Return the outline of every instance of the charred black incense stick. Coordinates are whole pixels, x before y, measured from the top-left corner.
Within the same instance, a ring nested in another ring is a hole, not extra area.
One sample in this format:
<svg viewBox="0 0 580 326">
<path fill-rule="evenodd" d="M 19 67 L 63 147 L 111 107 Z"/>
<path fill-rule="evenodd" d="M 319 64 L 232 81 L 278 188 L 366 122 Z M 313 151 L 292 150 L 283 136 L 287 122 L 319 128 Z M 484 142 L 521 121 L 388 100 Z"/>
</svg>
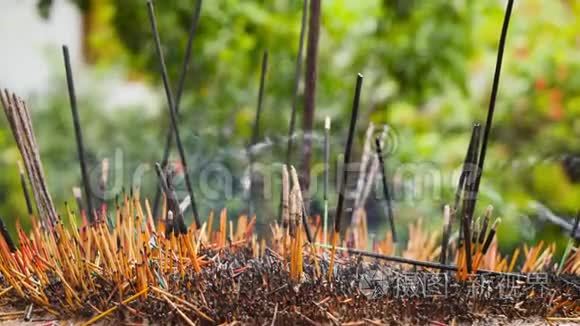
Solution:
<svg viewBox="0 0 580 326">
<path fill-rule="evenodd" d="M 442 245 L 442 251 L 441 260 L 444 264 L 446 261 L 447 248 L 450 234 L 451 234 L 451 229 L 454 223 L 454 217 L 459 216 L 459 234 L 460 242 L 464 235 L 464 219 L 460 212 L 460 207 L 459 207 L 461 200 L 465 193 L 465 183 L 467 178 L 474 169 L 476 169 L 475 164 L 469 164 L 475 160 L 472 157 L 473 153 L 477 151 L 479 144 L 479 137 L 481 129 L 481 125 L 478 123 L 474 123 L 470 140 L 464 161 L 458 184 L 456 191 L 454 205 L 450 214 L 450 220 L 444 233 L 443 232 Z M 474 184 L 473 180 L 470 184 Z M 464 206 L 463 210 L 467 209 Z"/>
<path fill-rule="evenodd" d="M 487 254 L 487 253 L 495 235 L 497 231 L 497 227 L 501 220 L 499 219 L 497 219 L 493 224 L 490 231 L 485 240 L 483 243 L 482 253 L 483 255 Z"/>
<path fill-rule="evenodd" d="M 486 123 L 478 163 L 479 175 L 475 181 L 473 207 L 475 207 L 477 200 L 477 195 L 479 190 L 480 182 L 482 177 L 489 137 L 493 121 L 493 118 L 498 91 L 504 52 L 508 29 L 514 2 L 514 0 L 509 0 L 507 6 L 505 14 L 498 48 L 498 52 L 492 87 Z"/>
<path fill-rule="evenodd" d="M 344 156 L 343 172 L 341 181 L 337 206 L 335 214 L 334 225 L 335 234 L 340 232 L 340 225 L 343 212 L 345 193 L 347 191 L 348 169 L 351 159 L 351 154 L 352 146 L 358 113 L 363 79 L 362 73 L 357 75 L 356 87 L 353 101 L 351 118 L 350 123 L 349 130 Z"/>
<path fill-rule="evenodd" d="M 185 56 L 180 75 L 176 95 L 175 110 L 178 115 L 179 111 L 187 74 L 190 66 L 193 42 L 199 19 L 203 0 L 197 0 L 192 19 L 187 43 Z M 165 168 L 167 164 L 173 139 L 173 131 L 170 125 L 167 132 L 166 141 L 162 162 L 161 164 L 162 168 Z M 156 219 L 161 196 L 160 188 L 157 188 L 156 194 L 154 199 L 153 214 L 154 219 Z"/>
<path fill-rule="evenodd" d="M 394 221 L 394 214 L 393 214 L 391 197 L 389 192 L 387 179 L 386 174 L 385 162 L 384 161 L 380 137 L 376 137 L 375 140 L 376 150 L 379 161 L 381 171 L 383 191 L 383 194 L 385 198 L 387 211 L 386 209 L 387 216 L 391 229 L 392 237 L 394 242 L 397 243 L 397 238 Z"/>
<path fill-rule="evenodd" d="M 487 232 L 487 230 L 492 213 L 492 208 L 493 207 L 489 206 L 484 215 L 484 217 L 482 223 L 480 235 L 478 241 L 481 245 L 482 244 L 484 243 Z"/>
<path fill-rule="evenodd" d="M 0 233 L 4 239 L 11 253 L 16 251 L 16 248 L 10 234 L 7 229 L 5 224 L 2 218 L 0 216 Z"/>
<path fill-rule="evenodd" d="M 306 22 L 308 14 L 308 0 L 304 0 L 303 4 L 301 25 L 299 43 L 298 51 L 296 60 L 293 90 L 292 104 L 290 121 L 288 137 L 287 143 L 286 158 L 286 165 L 290 167 L 290 163 L 292 152 L 293 138 L 294 134 L 297 108 L 299 87 L 302 68 L 302 63 Z"/>
<path fill-rule="evenodd" d="M 476 198 L 477 200 L 477 179 L 481 177 L 481 171 L 477 165 L 478 159 L 478 149 L 480 148 L 481 140 L 481 127 L 474 125 L 473 138 L 470 142 L 470 146 L 469 151 L 471 151 L 469 161 L 467 165 L 464 188 L 462 196 L 463 198 L 463 203 L 462 212 L 468 217 L 470 224 L 474 213 Z"/>
<path fill-rule="evenodd" d="M 253 191 L 252 185 L 253 181 L 253 161 L 252 146 L 256 144 L 259 138 L 260 118 L 262 109 L 263 101 L 263 97 L 265 85 L 265 80 L 267 72 L 268 66 L 268 51 L 266 50 L 263 54 L 261 68 L 260 80 L 257 104 L 256 114 L 253 127 L 252 138 L 248 149 L 249 169 L 249 214 L 251 217 L 254 213 L 253 196 L 252 190 Z"/>
<path fill-rule="evenodd" d="M 463 238 L 465 245 L 467 270 L 470 274 L 472 269 L 471 242 L 471 226 L 475 203 L 475 197 L 477 196 L 475 188 L 476 186 L 476 181 L 480 172 L 477 166 L 479 144 L 480 142 L 480 129 L 478 124 L 475 124 L 473 130 L 472 137 L 468 151 L 468 157 L 467 164 L 463 167 L 467 174 L 466 174 L 463 192 L 463 204 L 460 215 L 462 226 Z"/>
<path fill-rule="evenodd" d="M 147 3 L 149 17 L 152 31 L 154 38 L 156 50 L 158 56 L 160 69 L 168 104 L 168 108 L 170 115 L 172 127 L 174 132 L 184 174 L 186 186 L 190 197 L 193 217 L 197 228 L 201 228 L 201 224 L 200 222 L 194 195 L 189 175 L 185 152 L 182 143 L 178 127 L 176 109 L 172 91 L 169 80 L 164 58 L 163 54 L 154 11 L 153 2 L 150 0 Z"/>
<path fill-rule="evenodd" d="M 440 263 L 442 264 L 446 264 L 447 262 L 447 257 L 448 245 L 451 229 L 451 209 L 449 205 L 445 205 L 444 208 L 444 224 L 443 228 L 441 244 Z"/>
<path fill-rule="evenodd" d="M 26 178 L 24 174 L 24 170 L 20 162 L 19 162 L 18 166 L 19 168 L 19 172 L 21 185 L 26 204 L 27 208 L 27 211 L 30 217 L 33 215 L 33 209 L 31 200 L 26 181 Z"/>
<path fill-rule="evenodd" d="M 77 150 L 80 164 L 83 186 L 85 193 L 87 208 L 87 213 L 88 221 L 92 223 L 94 220 L 94 212 L 92 204 L 92 196 L 90 186 L 90 181 L 88 175 L 87 166 L 85 158 L 85 153 L 82 135 L 82 132 L 80 124 L 75 90 L 68 48 L 64 44 L 62 48 L 66 72 L 66 75 L 69 97 L 71 108 L 77 146 Z"/>
<path fill-rule="evenodd" d="M 461 199 L 465 183 L 465 180 L 469 173 L 475 167 L 469 166 L 470 154 L 473 150 L 474 146 L 477 146 L 475 142 L 476 134 L 480 134 L 481 126 L 479 123 L 474 123 L 472 128 L 472 132 L 470 140 L 467 151 L 465 157 L 463 165 L 455 195 L 455 199 L 453 208 L 456 213 L 459 209 L 459 206 Z"/>
<path fill-rule="evenodd" d="M 267 49 L 263 54 L 261 68 L 260 80 L 256 114 L 255 118 L 251 146 L 257 143 L 259 138 L 260 118 L 263 105 L 263 99 L 265 84 L 265 80 L 267 72 L 268 66 L 268 59 L 269 57 Z"/>
</svg>

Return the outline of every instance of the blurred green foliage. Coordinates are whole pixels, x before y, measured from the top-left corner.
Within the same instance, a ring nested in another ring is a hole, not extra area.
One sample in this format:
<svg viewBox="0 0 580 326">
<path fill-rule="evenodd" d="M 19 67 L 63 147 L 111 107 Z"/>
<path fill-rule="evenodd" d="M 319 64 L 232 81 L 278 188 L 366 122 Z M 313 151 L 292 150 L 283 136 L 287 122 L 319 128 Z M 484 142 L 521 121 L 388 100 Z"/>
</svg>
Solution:
<svg viewBox="0 0 580 326">
<path fill-rule="evenodd" d="M 370 0 L 366 1 L 324 0 L 320 47 L 316 120 L 319 130 L 325 115 L 333 118 L 333 153 L 342 151 L 348 119 L 355 74 L 361 71 L 365 76 L 362 116 L 358 125 L 357 155 L 360 155 L 362 134 L 368 122 L 389 123 L 396 132 L 398 147 L 388 158 L 391 172 L 402 164 L 416 162 L 436 165 L 444 178 L 442 193 L 434 198 L 397 201 L 397 213 L 401 226 L 420 216 L 433 225 L 440 225 L 441 205 L 451 202 L 454 191 L 453 173 L 457 173 L 464 156 L 472 122 L 485 120 L 498 39 L 504 12 L 503 1 L 447 0 Z M 580 155 L 580 45 L 578 41 L 580 2 L 564 0 L 552 1 L 529 0 L 516 2 L 510 30 L 495 120 L 478 210 L 493 203 L 496 214 L 504 219 L 498 234 L 507 247 L 538 238 L 554 238 L 562 235 L 556 227 L 540 227 L 529 208 L 532 200 L 542 202 L 564 216 L 569 216 L 580 208 L 580 186 L 572 181 L 560 162 L 564 155 Z M 241 177 L 247 165 L 242 151 L 249 142 L 257 92 L 260 55 L 264 49 L 270 50 L 270 63 L 261 133 L 274 144 L 260 153 L 258 159 L 264 163 L 280 162 L 285 148 L 282 135 L 287 134 L 295 57 L 297 53 L 301 5 L 300 1 L 280 0 L 273 1 L 205 0 L 203 6 L 181 110 L 180 123 L 193 170 L 217 160 Z M 103 71 L 124 67 L 129 79 L 137 79 L 160 86 L 157 64 L 144 2 L 140 0 L 106 1 L 76 1 L 88 22 L 86 51 L 94 65 Z M 104 157 L 111 157 L 116 148 L 122 148 L 127 162 L 123 167 L 128 174 L 140 163 L 160 160 L 168 121 L 165 105 L 152 115 L 141 114 L 139 107 L 112 111 L 99 107 L 99 93 L 83 99 L 81 115 L 94 166 Z M 79 176 L 67 98 L 63 88 L 34 103 L 34 118 L 51 189 L 58 203 L 71 199 L 70 188 L 78 183 Z M 182 63 L 194 2 L 189 0 L 156 1 L 159 29 L 171 78 L 175 87 Z M 0 132 L 1 158 L 7 172 L 0 176 L 2 202 L 0 214 L 22 216 L 23 208 L 14 162 L 17 155 L 4 127 Z M 202 212 L 225 205 L 239 211 L 246 205 L 238 190 L 232 199 L 201 202 Z M 141 190 L 147 196 L 152 196 L 155 177 L 150 171 Z M 277 206 L 277 196 L 273 194 L 269 210 L 262 219 L 272 218 Z M 39 1 L 40 13 L 49 13 L 51 1 Z M 318 141 L 314 160 L 320 162 L 322 155 Z M 382 217 L 370 222 L 383 230 Z"/>
</svg>

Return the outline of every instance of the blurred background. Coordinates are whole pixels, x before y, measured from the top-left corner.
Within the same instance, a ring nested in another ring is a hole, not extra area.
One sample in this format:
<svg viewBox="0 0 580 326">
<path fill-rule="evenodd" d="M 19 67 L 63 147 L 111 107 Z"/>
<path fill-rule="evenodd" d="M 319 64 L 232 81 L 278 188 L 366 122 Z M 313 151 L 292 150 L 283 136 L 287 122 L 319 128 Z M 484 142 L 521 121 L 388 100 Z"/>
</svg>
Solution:
<svg viewBox="0 0 580 326">
<path fill-rule="evenodd" d="M 360 161 L 367 124 L 388 124 L 391 128 L 387 167 L 393 192 L 396 222 L 404 237 L 408 224 L 420 219 L 437 233 L 442 225 L 442 206 L 452 201 L 473 122 L 485 122 L 498 42 L 506 1 L 446 0 L 417 1 L 413 0 L 323 0 L 322 9 L 312 164 L 321 164 L 324 117 L 332 117 L 331 148 L 333 159 L 344 150 L 356 73 L 365 74 L 361 108 L 354 147 L 354 161 Z M 81 184 L 60 45 L 67 44 L 71 51 L 81 119 L 92 179 L 98 180 L 103 158 L 111 164 L 107 202 L 124 189 L 139 189 L 142 197 L 153 198 L 157 180 L 151 164 L 161 161 L 169 119 L 144 0 L 0 0 L 0 86 L 13 90 L 28 101 L 50 190 L 59 210 L 66 201 L 74 203 L 72 188 Z M 516 0 L 507 43 L 498 101 L 477 211 L 480 215 L 488 204 L 494 205 L 494 215 L 503 219 L 499 232 L 500 244 L 505 249 L 541 239 L 558 241 L 562 247 L 567 234 L 545 218 L 552 213 L 571 223 L 580 206 L 580 2 L 572 0 Z M 228 208 L 232 215 L 245 211 L 247 204 L 248 159 L 246 153 L 253 132 L 262 52 L 269 49 L 270 58 L 258 144 L 254 148 L 254 161 L 277 172 L 284 161 L 300 28 L 302 2 L 295 0 L 205 0 L 202 8 L 180 110 L 179 124 L 196 190 L 209 184 L 212 191 L 201 192 L 197 199 L 202 221 L 211 209 Z M 159 28 L 172 85 L 177 86 L 195 0 L 165 0 L 156 3 Z M 4 118 L 0 122 L 0 213 L 12 229 L 16 220 L 28 224 L 17 168 L 18 152 Z M 263 226 L 275 220 L 279 202 L 279 181 L 277 176 L 258 202 L 258 219 Z M 435 187 L 419 194 L 408 191 L 401 177 L 408 168 L 435 174 Z M 369 202 L 369 226 L 380 239 L 388 226 L 377 196 Z M 299 89 L 296 144 L 291 163 L 301 166 L 304 82 Z M 313 189 L 312 213 L 321 213 L 322 174 L 316 175 L 319 186 Z M 331 187 L 330 208 L 336 206 L 336 188 Z M 336 180 L 337 159 L 332 160 L 331 175 Z M 211 177 L 225 170 L 232 178 Z M 175 148 L 170 159 L 179 160 Z"/>
</svg>

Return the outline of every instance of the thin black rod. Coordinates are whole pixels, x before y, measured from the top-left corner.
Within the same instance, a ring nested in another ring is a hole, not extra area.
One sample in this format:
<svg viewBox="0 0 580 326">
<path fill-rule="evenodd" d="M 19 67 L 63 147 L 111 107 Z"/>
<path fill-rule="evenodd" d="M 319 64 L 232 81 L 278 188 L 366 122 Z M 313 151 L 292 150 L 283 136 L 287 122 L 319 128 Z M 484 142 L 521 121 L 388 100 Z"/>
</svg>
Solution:
<svg viewBox="0 0 580 326">
<path fill-rule="evenodd" d="M 170 115 L 172 127 L 174 132 L 184 174 L 186 186 L 191 200 L 192 213 L 197 229 L 201 228 L 201 224 L 199 218 L 195 199 L 189 175 L 189 170 L 187 165 L 185 152 L 182 144 L 177 121 L 177 116 L 174 99 L 171 88 L 166 67 L 160 39 L 159 35 L 154 11 L 153 2 L 150 0 L 147 2 L 148 12 L 155 43 L 157 55 L 159 60 L 159 64 L 167 100 L 168 104 L 168 108 Z"/>
<path fill-rule="evenodd" d="M 256 116 L 255 117 L 252 136 L 251 145 L 257 144 L 259 138 L 260 120 L 263 104 L 263 98 L 265 86 L 265 80 L 267 72 L 268 66 L 268 59 L 269 57 L 267 49 L 263 54 L 261 66 L 260 82 L 259 86 L 259 90 L 257 102 Z"/>
<path fill-rule="evenodd" d="M 254 121 L 252 136 L 247 152 L 248 156 L 249 164 L 249 208 L 248 208 L 250 217 L 254 214 L 253 191 L 253 160 L 252 147 L 257 143 L 259 138 L 260 120 L 263 104 L 263 98 L 265 86 L 265 82 L 268 66 L 268 59 L 269 57 L 267 49 L 263 54 L 262 59 L 261 68 L 259 89 L 257 102 L 256 115 Z"/>
<path fill-rule="evenodd" d="M 410 265 L 441 270 L 454 271 L 458 271 L 457 266 L 442 264 L 434 262 L 423 261 L 400 257 L 395 256 L 391 256 L 368 251 L 350 248 L 336 247 L 336 250 L 346 252 L 353 254 L 397 263 Z M 499 272 L 482 269 L 478 269 L 475 273 L 482 274 L 495 275 L 512 276 L 518 278 L 525 278 L 528 276 L 524 275 L 515 273 L 509 273 Z M 326 245 L 318 244 L 321 247 L 328 248 L 330 247 Z"/>
<path fill-rule="evenodd" d="M 314 241 L 312 232 L 310 229 L 308 222 L 308 216 L 309 216 L 304 203 L 304 201 L 302 198 L 302 223 L 304 227 L 308 243 L 312 244 Z"/>
<path fill-rule="evenodd" d="M 293 143 L 294 131 L 295 131 L 296 117 L 298 98 L 299 87 L 302 68 L 303 54 L 305 29 L 308 12 L 308 0 L 304 0 L 303 4 L 301 25 L 298 51 L 296 60 L 295 69 L 292 103 L 287 145 L 286 156 L 285 160 L 286 166 L 290 166 Z M 280 200 L 278 210 L 279 221 L 282 223 L 282 198 L 283 194 L 280 191 Z"/>
<path fill-rule="evenodd" d="M 335 213 L 334 228 L 335 233 L 340 232 L 340 226 L 344 203 L 345 193 L 347 191 L 348 171 L 350 163 L 352 146 L 358 113 L 359 109 L 361 89 L 362 89 L 363 76 L 359 73 L 357 77 L 355 92 L 353 102 L 349 130 L 344 156 L 343 172 L 340 187 L 337 208 Z"/>
<path fill-rule="evenodd" d="M 29 216 L 33 216 L 33 209 L 31 200 L 26 180 L 23 169 L 20 165 L 19 168 L 19 172 L 21 185 L 27 209 Z"/>
<path fill-rule="evenodd" d="M 296 60 L 293 90 L 292 104 L 290 121 L 288 137 L 287 143 L 286 158 L 286 165 L 290 167 L 290 162 L 292 154 L 293 139 L 295 130 L 297 106 L 298 101 L 299 83 L 300 85 L 302 67 L 304 43 L 305 36 L 306 24 L 308 13 L 308 0 L 304 0 L 303 4 L 301 25 L 299 43 L 298 51 Z"/>
<path fill-rule="evenodd" d="M 62 47 L 65 66 L 68 91 L 72 114 L 76 140 L 78 156 L 81 170 L 83 186 L 85 193 L 87 208 L 88 221 L 92 223 L 94 219 L 93 213 L 94 214 L 92 202 L 92 196 L 85 157 L 85 153 L 81 128 L 80 124 L 74 83 L 70 61 L 68 46 L 64 45 Z"/>
<path fill-rule="evenodd" d="M 376 151 L 379 161 L 380 168 L 381 170 L 383 194 L 385 198 L 387 210 L 386 211 L 388 220 L 391 228 L 392 238 L 395 243 L 397 242 L 397 237 L 395 227 L 394 218 L 394 214 L 392 208 L 392 202 L 389 190 L 388 185 L 386 174 L 386 169 L 382 150 L 381 141 L 379 137 L 375 138 Z"/>
<path fill-rule="evenodd" d="M 492 87 L 486 123 L 478 162 L 479 176 L 476 178 L 474 191 L 475 197 L 473 201 L 473 207 L 475 207 L 481 179 L 482 178 L 487 149 L 490 133 L 492 125 L 498 91 L 504 52 L 510 20 L 514 2 L 514 0 L 509 0 L 507 6 L 505 14 L 498 48 L 498 52 Z"/>
<path fill-rule="evenodd" d="M 491 244 L 496 233 L 496 231 L 497 223 L 494 223 L 487 237 L 483 243 L 483 247 L 482 251 L 483 255 L 487 254 L 488 251 Z"/>
<path fill-rule="evenodd" d="M 203 0 L 197 0 L 192 19 L 186 48 L 186 51 L 179 79 L 176 95 L 176 105 L 175 110 L 179 115 L 181 101 L 186 79 L 190 66 L 193 43 L 194 38 L 198 24 Z M 167 133 L 162 162 L 161 167 L 166 168 L 173 139 L 173 131 L 170 125 L 167 131 Z M 154 200 L 153 213 L 154 220 L 158 216 L 158 212 L 161 196 L 161 190 L 158 186 Z"/>
</svg>

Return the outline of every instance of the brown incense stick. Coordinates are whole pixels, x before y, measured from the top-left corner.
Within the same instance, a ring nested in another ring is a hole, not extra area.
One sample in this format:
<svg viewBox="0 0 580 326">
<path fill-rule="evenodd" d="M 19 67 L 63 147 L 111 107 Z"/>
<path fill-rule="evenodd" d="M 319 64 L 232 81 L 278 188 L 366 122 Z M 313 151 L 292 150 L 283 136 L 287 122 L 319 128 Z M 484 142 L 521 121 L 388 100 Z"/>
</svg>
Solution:
<svg viewBox="0 0 580 326">
<path fill-rule="evenodd" d="M 316 103 L 317 66 L 321 13 L 321 0 L 310 0 L 310 4 L 308 34 L 308 43 L 306 59 L 305 86 L 303 121 L 303 149 L 301 181 L 304 196 L 307 198 L 307 206 L 309 206 L 310 198 L 309 190 L 310 188 L 310 163 L 312 152 L 312 136 L 311 134 L 313 129 Z"/>
</svg>

